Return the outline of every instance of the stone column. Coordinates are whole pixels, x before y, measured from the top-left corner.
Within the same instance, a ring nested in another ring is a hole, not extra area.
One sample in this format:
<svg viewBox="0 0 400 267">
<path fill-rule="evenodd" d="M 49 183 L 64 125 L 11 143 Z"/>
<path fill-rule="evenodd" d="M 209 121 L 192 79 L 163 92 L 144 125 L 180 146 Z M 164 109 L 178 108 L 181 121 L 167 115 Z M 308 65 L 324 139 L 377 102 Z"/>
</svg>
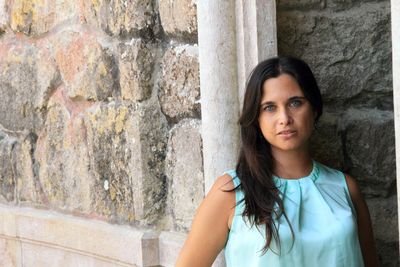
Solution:
<svg viewBox="0 0 400 267">
<path fill-rule="evenodd" d="M 200 75 L 203 147 L 205 188 L 205 193 L 207 193 L 216 177 L 220 175 L 224 170 L 235 167 L 239 148 L 239 133 L 238 120 L 243 98 L 246 79 L 253 67 L 261 60 L 277 54 L 276 17 L 276 6 L 275 1 L 267 0 L 254 0 L 218 1 L 206 0 L 198 2 L 198 32 Z"/>
<path fill-rule="evenodd" d="M 393 75 L 393 86 L 394 108 L 395 139 L 396 149 L 396 158 L 397 180 L 398 211 L 398 214 L 400 214 L 400 156 L 400 2 L 396 0 L 392 0 L 391 3 L 392 32 L 392 43 Z M 400 224 L 400 216 L 398 216 L 399 220 L 399 226 Z"/>
<path fill-rule="evenodd" d="M 239 97 L 240 107 L 242 107 L 246 80 L 253 68 L 261 61 L 267 58 L 277 55 L 276 5 L 275 1 L 267 0 L 236 0 L 236 21 L 237 41 L 238 75 Z"/>
<path fill-rule="evenodd" d="M 203 145 L 205 193 L 207 193 L 217 176 L 221 175 L 223 171 L 234 167 L 237 159 L 239 132 L 238 124 L 239 108 L 237 74 L 236 38 L 235 21 L 235 1 L 228 1 L 203 0 L 198 2 L 197 12 L 198 18 L 198 32 L 200 75 L 201 105 L 202 121 L 202 131 Z"/>
</svg>

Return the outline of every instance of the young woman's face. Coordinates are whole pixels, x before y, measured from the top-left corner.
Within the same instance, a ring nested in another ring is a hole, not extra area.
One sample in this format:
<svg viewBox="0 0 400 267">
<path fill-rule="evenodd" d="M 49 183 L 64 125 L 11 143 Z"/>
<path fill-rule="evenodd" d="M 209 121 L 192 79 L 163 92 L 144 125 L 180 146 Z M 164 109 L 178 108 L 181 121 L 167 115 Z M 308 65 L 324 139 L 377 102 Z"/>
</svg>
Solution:
<svg viewBox="0 0 400 267">
<path fill-rule="evenodd" d="M 309 102 L 305 97 L 296 80 L 291 75 L 283 74 L 275 78 L 268 79 L 264 82 L 260 108 L 260 114 L 258 120 L 261 131 L 264 137 L 271 145 L 272 152 L 279 150 L 284 151 L 291 151 L 308 149 L 308 141 L 313 130 L 316 113 Z"/>
</svg>

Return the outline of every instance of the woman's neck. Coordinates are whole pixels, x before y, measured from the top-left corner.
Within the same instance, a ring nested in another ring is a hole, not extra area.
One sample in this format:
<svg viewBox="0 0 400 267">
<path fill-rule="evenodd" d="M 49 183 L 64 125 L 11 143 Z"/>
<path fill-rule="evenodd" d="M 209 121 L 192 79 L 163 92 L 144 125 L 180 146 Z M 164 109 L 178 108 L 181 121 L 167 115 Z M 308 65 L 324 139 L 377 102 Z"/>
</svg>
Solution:
<svg viewBox="0 0 400 267">
<path fill-rule="evenodd" d="M 288 152 L 288 151 L 273 152 L 272 155 L 274 159 L 273 173 L 277 176 L 283 178 L 293 179 L 307 176 L 311 173 L 313 166 L 312 159 L 308 150 L 303 151 L 292 151 Z"/>
</svg>

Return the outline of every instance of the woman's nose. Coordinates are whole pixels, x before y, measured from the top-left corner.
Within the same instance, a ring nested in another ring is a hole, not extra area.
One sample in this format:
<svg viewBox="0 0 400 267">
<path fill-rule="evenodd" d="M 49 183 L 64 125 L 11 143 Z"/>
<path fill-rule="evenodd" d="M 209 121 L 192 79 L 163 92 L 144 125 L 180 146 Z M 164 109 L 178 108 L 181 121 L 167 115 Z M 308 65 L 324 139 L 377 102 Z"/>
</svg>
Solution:
<svg viewBox="0 0 400 267">
<path fill-rule="evenodd" d="M 287 125 L 291 123 L 292 122 L 292 118 L 290 113 L 287 109 L 283 108 L 285 109 L 282 109 L 279 115 L 279 124 L 282 125 Z"/>
</svg>

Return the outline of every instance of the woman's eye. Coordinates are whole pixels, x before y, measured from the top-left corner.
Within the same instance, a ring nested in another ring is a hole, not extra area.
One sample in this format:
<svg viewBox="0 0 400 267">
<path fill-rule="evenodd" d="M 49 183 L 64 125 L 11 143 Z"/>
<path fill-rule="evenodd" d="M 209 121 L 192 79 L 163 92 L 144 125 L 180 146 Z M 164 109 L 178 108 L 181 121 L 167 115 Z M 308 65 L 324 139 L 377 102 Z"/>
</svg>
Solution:
<svg viewBox="0 0 400 267">
<path fill-rule="evenodd" d="M 301 106 L 302 102 L 299 100 L 294 100 L 290 102 L 289 105 L 290 107 L 295 108 Z"/>
<path fill-rule="evenodd" d="M 269 111 L 270 112 L 275 110 L 275 106 L 273 105 L 266 105 L 265 107 L 264 105 L 264 110 L 267 111 Z"/>
</svg>

